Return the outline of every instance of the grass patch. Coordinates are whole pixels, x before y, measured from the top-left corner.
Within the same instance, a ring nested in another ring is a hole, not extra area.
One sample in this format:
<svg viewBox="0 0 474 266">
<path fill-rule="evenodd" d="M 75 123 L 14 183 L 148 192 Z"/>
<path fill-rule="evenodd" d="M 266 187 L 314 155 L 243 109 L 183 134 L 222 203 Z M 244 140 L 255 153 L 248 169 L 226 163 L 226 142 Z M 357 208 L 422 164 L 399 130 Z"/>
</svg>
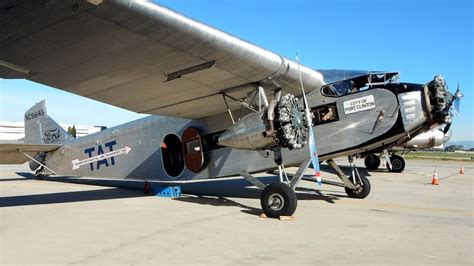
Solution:
<svg viewBox="0 0 474 266">
<path fill-rule="evenodd" d="M 436 152 L 430 151 L 414 151 L 404 155 L 404 158 L 409 159 L 431 159 L 447 161 L 450 160 L 457 161 L 461 160 L 466 161 L 473 161 L 474 159 L 474 153 L 472 152 L 458 153 L 460 152 L 442 152 L 434 151 Z"/>
</svg>

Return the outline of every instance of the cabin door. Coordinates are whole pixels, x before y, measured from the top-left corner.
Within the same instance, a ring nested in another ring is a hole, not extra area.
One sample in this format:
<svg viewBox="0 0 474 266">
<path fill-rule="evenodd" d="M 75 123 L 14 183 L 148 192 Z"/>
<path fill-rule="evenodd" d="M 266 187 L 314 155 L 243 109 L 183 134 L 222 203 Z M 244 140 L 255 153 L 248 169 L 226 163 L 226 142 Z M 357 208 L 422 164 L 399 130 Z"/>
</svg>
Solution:
<svg viewBox="0 0 474 266">
<path fill-rule="evenodd" d="M 192 127 L 188 127 L 183 133 L 182 138 L 182 145 L 184 157 L 185 164 L 188 169 L 193 172 L 199 172 L 202 168 L 204 164 L 204 158 L 202 142 L 201 136 L 198 130 Z"/>
</svg>

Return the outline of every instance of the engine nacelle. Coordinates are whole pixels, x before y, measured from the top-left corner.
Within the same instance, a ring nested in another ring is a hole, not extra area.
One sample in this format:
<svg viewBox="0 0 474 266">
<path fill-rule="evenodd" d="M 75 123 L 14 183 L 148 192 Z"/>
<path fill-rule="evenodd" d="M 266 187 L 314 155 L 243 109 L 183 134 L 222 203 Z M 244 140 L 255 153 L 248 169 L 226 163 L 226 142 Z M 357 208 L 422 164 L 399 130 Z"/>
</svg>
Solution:
<svg viewBox="0 0 474 266">
<path fill-rule="evenodd" d="M 307 125 L 297 99 L 292 94 L 287 94 L 281 98 L 278 103 L 272 101 L 268 108 L 260 112 L 250 114 L 244 117 L 227 130 L 219 137 L 218 141 L 220 145 L 241 149 L 256 150 L 268 149 L 279 146 L 283 148 L 294 149 L 298 149 L 304 147 L 307 139 Z"/>
<path fill-rule="evenodd" d="M 430 148 L 442 145 L 443 144 L 448 141 L 451 136 L 450 130 L 449 132 L 445 135 L 441 129 L 437 128 L 431 130 L 418 135 L 409 141 L 401 145 L 401 147 L 411 149 Z"/>
</svg>

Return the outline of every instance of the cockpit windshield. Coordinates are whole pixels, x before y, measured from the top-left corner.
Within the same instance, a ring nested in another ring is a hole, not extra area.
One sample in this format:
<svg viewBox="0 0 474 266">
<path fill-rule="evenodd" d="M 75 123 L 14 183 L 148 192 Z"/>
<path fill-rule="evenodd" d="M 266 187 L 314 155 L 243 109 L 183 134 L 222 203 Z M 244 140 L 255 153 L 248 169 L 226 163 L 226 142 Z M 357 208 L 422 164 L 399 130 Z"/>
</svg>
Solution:
<svg viewBox="0 0 474 266">
<path fill-rule="evenodd" d="M 322 94 L 326 96 L 335 97 L 339 97 L 345 95 L 362 91 L 369 89 L 375 85 L 383 85 L 389 83 L 394 83 L 398 82 L 398 72 L 389 72 L 385 73 L 372 73 L 343 80 L 324 85 L 321 89 Z"/>
</svg>

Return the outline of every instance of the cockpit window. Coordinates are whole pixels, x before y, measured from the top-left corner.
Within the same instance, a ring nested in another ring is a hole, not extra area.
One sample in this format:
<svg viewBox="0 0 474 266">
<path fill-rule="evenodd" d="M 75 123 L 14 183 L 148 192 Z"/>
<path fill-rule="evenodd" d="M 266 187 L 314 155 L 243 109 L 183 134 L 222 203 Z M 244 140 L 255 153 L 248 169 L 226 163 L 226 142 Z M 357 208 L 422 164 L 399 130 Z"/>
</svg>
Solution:
<svg viewBox="0 0 474 266">
<path fill-rule="evenodd" d="M 334 97 L 338 97 L 350 94 L 355 93 L 369 89 L 375 85 L 383 85 L 389 83 L 393 83 L 398 81 L 398 73 L 394 72 L 392 73 L 372 73 L 344 80 L 338 81 L 324 85 L 321 89 L 321 93 L 325 96 Z"/>
<path fill-rule="evenodd" d="M 336 90 L 331 84 L 327 84 L 322 87 L 322 94 L 326 96 L 331 96 L 335 97 L 339 96 L 339 95 Z"/>
</svg>

